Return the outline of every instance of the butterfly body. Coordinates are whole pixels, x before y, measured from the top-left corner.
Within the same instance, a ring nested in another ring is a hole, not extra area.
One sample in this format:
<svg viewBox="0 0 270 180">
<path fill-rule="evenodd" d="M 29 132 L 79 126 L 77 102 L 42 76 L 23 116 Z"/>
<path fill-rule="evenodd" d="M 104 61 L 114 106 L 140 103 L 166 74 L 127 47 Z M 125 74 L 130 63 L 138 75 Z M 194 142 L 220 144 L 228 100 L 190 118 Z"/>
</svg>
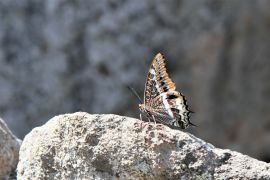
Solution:
<svg viewBox="0 0 270 180">
<path fill-rule="evenodd" d="M 186 101 L 184 97 L 180 92 L 176 91 L 176 87 L 170 78 L 166 70 L 165 64 L 165 60 L 162 54 L 158 53 L 155 57 L 151 65 L 147 78 L 145 86 L 144 97 L 144 103 L 139 105 L 140 111 L 146 114 L 147 118 L 164 124 L 172 126 L 179 127 L 183 129 L 187 128 L 188 126 L 193 124 L 189 120 L 189 115 L 190 111 L 188 110 L 188 106 L 186 105 Z"/>
</svg>

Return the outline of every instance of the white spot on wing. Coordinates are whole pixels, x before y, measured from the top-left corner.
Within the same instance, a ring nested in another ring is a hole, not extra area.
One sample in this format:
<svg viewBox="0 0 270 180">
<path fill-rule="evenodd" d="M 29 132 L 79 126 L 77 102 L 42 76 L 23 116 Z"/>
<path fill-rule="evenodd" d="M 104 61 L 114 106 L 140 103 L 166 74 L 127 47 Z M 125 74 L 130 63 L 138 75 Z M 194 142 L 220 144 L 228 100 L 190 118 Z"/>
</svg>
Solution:
<svg viewBox="0 0 270 180">
<path fill-rule="evenodd" d="M 161 94 L 162 100 L 166 110 L 171 117 L 174 118 L 173 114 L 170 108 L 170 106 L 166 98 L 167 97 L 167 93 L 163 93 Z"/>
<path fill-rule="evenodd" d="M 155 70 L 151 68 L 149 72 L 153 75 L 153 79 L 156 83 L 155 82 L 155 86 L 158 92 L 161 93 L 160 88 L 159 88 L 156 76 L 156 74 Z"/>
<path fill-rule="evenodd" d="M 150 71 L 151 74 L 156 75 L 155 70 L 151 68 Z"/>
</svg>

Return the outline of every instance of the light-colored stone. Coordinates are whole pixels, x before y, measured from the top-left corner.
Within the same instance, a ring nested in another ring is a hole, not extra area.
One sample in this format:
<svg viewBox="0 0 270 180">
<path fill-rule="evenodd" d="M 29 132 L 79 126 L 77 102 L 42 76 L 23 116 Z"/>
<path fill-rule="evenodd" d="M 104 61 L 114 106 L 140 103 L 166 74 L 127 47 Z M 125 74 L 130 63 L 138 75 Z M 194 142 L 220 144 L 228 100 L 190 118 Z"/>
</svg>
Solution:
<svg viewBox="0 0 270 180">
<path fill-rule="evenodd" d="M 57 116 L 50 120 L 45 125 L 33 129 L 25 138 L 21 147 L 17 175 L 18 179 L 129 179 L 228 179 L 226 178 L 266 179 L 270 179 L 270 165 L 233 151 L 219 149 L 188 133 L 178 130 L 173 130 L 166 126 L 158 124 L 155 128 L 154 124 L 127 117 L 115 115 L 92 115 L 82 112 L 72 114 L 68 114 Z"/>
<path fill-rule="evenodd" d="M 19 156 L 19 150 L 21 142 L 21 141 L 14 136 L 7 126 L 4 121 L 0 118 L 0 179 L 7 179 L 9 178 L 11 174 L 15 174 L 15 170 L 18 162 Z"/>
</svg>

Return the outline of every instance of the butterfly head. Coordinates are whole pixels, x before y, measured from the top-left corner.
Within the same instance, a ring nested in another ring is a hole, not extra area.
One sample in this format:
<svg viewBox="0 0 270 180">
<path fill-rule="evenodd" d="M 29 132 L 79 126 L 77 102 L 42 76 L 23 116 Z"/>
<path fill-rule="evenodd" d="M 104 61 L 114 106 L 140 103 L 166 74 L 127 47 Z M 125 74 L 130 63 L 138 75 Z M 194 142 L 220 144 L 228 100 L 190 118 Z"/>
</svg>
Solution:
<svg viewBox="0 0 270 180">
<path fill-rule="evenodd" d="M 142 112 L 146 111 L 145 110 L 145 105 L 143 104 L 139 104 L 139 110 Z"/>
</svg>

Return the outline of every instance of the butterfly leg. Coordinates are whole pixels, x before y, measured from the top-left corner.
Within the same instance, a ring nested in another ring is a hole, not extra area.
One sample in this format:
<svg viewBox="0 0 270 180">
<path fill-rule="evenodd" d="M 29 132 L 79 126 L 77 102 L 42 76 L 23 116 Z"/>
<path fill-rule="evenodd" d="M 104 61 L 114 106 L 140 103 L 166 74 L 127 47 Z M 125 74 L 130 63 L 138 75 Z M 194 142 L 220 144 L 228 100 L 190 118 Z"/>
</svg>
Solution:
<svg viewBox="0 0 270 180">
<path fill-rule="evenodd" d="M 156 121 L 154 115 L 152 115 L 152 119 L 153 119 L 155 125 L 156 125 Z"/>
<path fill-rule="evenodd" d="M 151 121 L 151 116 L 148 112 L 146 115 L 146 116 L 149 123 L 150 125 Z"/>
</svg>

